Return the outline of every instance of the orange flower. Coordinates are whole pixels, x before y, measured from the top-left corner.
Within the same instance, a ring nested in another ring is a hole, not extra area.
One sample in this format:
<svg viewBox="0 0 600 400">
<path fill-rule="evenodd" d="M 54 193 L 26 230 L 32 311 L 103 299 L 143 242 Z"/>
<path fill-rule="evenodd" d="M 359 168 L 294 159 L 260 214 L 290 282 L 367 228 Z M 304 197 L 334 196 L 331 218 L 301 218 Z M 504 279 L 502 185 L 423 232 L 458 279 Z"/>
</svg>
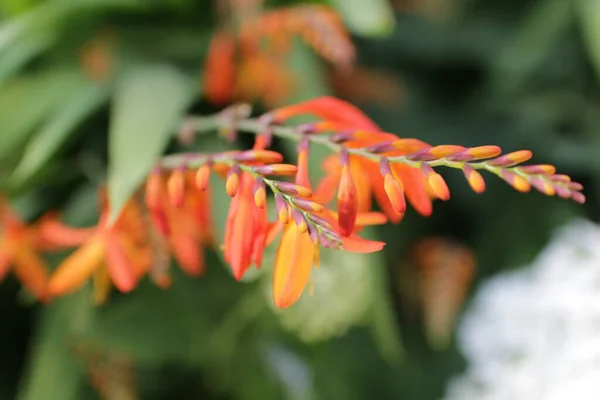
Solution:
<svg viewBox="0 0 600 400">
<path fill-rule="evenodd" d="M 256 51 L 242 60 L 239 70 L 235 87 L 236 98 L 244 99 L 248 101 L 255 101 L 260 98 L 264 102 L 267 107 L 274 107 L 281 104 L 281 103 L 294 87 L 295 81 L 295 77 L 293 73 L 286 68 L 282 61 L 267 53 Z"/>
<path fill-rule="evenodd" d="M 204 83 L 207 97 L 212 102 L 218 105 L 223 105 L 228 103 L 233 99 L 236 75 L 235 56 L 236 48 L 233 36 L 228 32 L 224 30 L 219 30 L 213 34 L 209 47 L 205 65 L 205 72 Z"/>
<path fill-rule="evenodd" d="M 141 276 L 147 271 L 151 261 L 151 255 L 147 240 L 147 230 L 139 203 L 132 199 L 124 208 L 119 218 L 112 226 L 108 224 L 108 208 L 105 203 L 98 225 L 85 243 L 61 263 L 53 273 L 48 284 L 48 291 L 51 296 L 60 296 L 74 291 L 80 288 L 90 277 L 95 276 L 99 285 L 103 285 L 103 276 L 107 275 L 114 286 L 121 292 L 128 292 L 134 289 Z"/>
<path fill-rule="evenodd" d="M 302 232 L 295 223 L 289 222 L 285 227 L 276 255 L 276 259 L 274 268 L 273 287 L 274 302 L 277 307 L 284 308 L 292 306 L 300 297 L 309 280 L 313 264 L 318 265 L 319 245 L 314 243 L 308 231 Z M 343 238 L 343 250 L 355 253 L 370 253 L 380 251 L 386 246 L 384 242 L 367 240 L 354 234 Z M 382 223 L 387 220 L 381 216 L 364 218 L 365 214 L 374 214 L 366 213 L 357 215 L 357 223 L 362 223 L 362 226 Z M 335 231 L 340 232 L 339 226 L 333 218 L 334 213 L 327 211 L 318 215 L 329 221 Z"/>
<path fill-rule="evenodd" d="M 329 130 L 355 132 L 348 141 L 343 142 L 345 148 L 360 148 L 395 142 L 395 146 L 382 153 L 389 157 L 404 155 L 430 147 L 427 143 L 414 139 L 402 139 L 398 145 L 399 138 L 391 133 L 382 132 L 378 126 L 356 107 L 341 100 L 328 96 L 324 96 L 312 100 L 281 108 L 270 113 L 274 122 L 278 123 L 296 115 L 307 114 L 321 118 L 324 122 L 308 125 L 309 131 L 316 133 Z M 365 212 L 371 209 L 371 199 L 374 195 L 382 210 L 386 213 L 392 222 L 398 222 L 403 218 L 403 214 L 397 212 L 392 205 L 385 190 L 384 180 L 377 162 L 351 154 L 349 171 L 355 183 L 358 201 L 358 212 Z M 432 191 L 425 176 L 421 170 L 401 164 L 393 164 L 391 167 L 394 177 L 400 181 L 407 199 L 420 214 L 427 216 L 432 213 L 431 195 Z M 331 201 L 342 178 L 342 168 L 335 154 L 325 159 L 323 165 L 325 175 L 317 187 L 316 196 L 319 202 L 324 203 Z"/>
<path fill-rule="evenodd" d="M 212 36 L 204 68 L 205 72 L 204 82 L 206 94 L 209 100 L 220 105 L 236 100 L 247 101 L 261 100 L 268 106 L 279 104 L 296 83 L 295 74 L 286 64 L 293 37 L 299 36 L 322 57 L 328 60 L 341 70 L 349 70 L 355 60 L 355 50 L 341 19 L 333 8 L 320 5 L 298 5 L 265 11 L 252 7 L 234 17 L 237 27 L 235 32 L 224 29 L 219 30 Z"/>
<path fill-rule="evenodd" d="M 182 270 L 188 274 L 194 276 L 202 275 L 205 270 L 205 260 L 202 248 L 206 245 L 213 245 L 210 214 L 210 190 L 207 185 L 203 190 L 196 189 L 196 175 L 194 171 L 181 169 L 173 171 L 167 181 L 166 175 L 159 171 L 152 172 L 148 180 L 146 190 L 146 204 L 150 212 L 151 217 L 157 230 L 167 242 L 170 249 Z"/>
<path fill-rule="evenodd" d="M 318 265 L 319 242 L 313 239 L 317 233 L 313 231 L 314 227 L 310 226 L 305 230 L 303 225 L 289 221 L 286 225 L 276 254 L 276 259 L 274 268 L 273 287 L 274 302 L 277 307 L 286 308 L 291 306 L 298 300 L 309 280 L 313 263 Z M 346 237 L 342 238 L 344 250 L 359 253 L 369 253 L 381 250 L 385 244 L 381 242 L 362 239 L 354 234 L 350 234 Z M 310 182 L 308 181 L 306 148 L 301 148 L 296 183 L 310 189 Z M 324 210 L 316 214 L 330 224 L 334 232 L 338 233 L 342 230 L 333 217 L 332 213 Z M 357 224 L 367 225 L 385 222 L 386 218 L 376 217 L 370 212 L 369 218 L 363 218 L 363 215 L 356 215 Z M 269 236 L 269 243 L 275 236 L 272 232 Z M 276 222 L 277 229 L 281 229 L 281 222 Z"/>
<path fill-rule="evenodd" d="M 88 230 L 68 228 L 60 222 L 55 214 L 49 214 L 43 217 L 40 222 L 31 226 L 27 225 L 13 213 L 4 199 L 0 199 L 0 219 L 2 226 L 2 234 L 0 238 L 0 281 L 6 275 L 12 264 L 14 273 L 27 289 L 39 300 L 45 301 L 49 300 L 47 285 L 48 268 L 36 251 L 40 250 L 55 250 L 75 246 L 83 242 L 89 234 Z"/>
</svg>

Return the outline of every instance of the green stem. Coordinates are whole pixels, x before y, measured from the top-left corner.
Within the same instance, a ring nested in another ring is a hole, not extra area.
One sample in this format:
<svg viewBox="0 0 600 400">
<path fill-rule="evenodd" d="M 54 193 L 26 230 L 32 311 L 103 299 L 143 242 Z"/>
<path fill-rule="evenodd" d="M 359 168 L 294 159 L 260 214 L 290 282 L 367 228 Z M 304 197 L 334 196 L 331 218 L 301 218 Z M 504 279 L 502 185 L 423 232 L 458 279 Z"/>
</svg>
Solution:
<svg viewBox="0 0 600 400">
<path fill-rule="evenodd" d="M 389 157 L 371 152 L 366 148 L 348 148 L 342 144 L 334 142 L 331 135 L 325 134 L 305 134 L 294 127 L 275 125 L 266 126 L 260 119 L 247 118 L 245 115 L 236 119 L 224 118 L 223 113 L 210 116 L 199 116 L 191 117 L 187 122 L 188 126 L 196 133 L 207 133 L 214 130 L 235 129 L 240 133 L 255 135 L 263 134 L 267 130 L 277 137 L 297 142 L 304 140 L 324 146 L 336 153 L 344 149 L 350 154 L 376 162 L 380 161 L 383 156 L 390 163 L 402 164 L 418 169 L 426 165 L 433 167 L 441 166 L 450 168 L 463 170 L 467 164 L 475 170 L 486 170 L 495 175 L 504 178 L 503 172 L 507 171 L 517 175 L 531 183 L 535 180 L 542 181 L 558 189 L 567 190 L 567 198 L 575 194 L 580 190 L 571 188 L 568 181 L 552 180 L 550 176 L 543 173 L 535 173 L 523 171 L 519 166 L 497 166 L 490 164 L 489 160 L 479 161 L 455 161 L 444 157 L 426 161 L 417 161 L 410 159 L 410 155 L 395 156 Z M 575 200 L 581 202 L 585 201 L 584 197 L 579 192 Z"/>
<path fill-rule="evenodd" d="M 311 134 L 306 135 L 301 133 L 293 127 L 283 126 L 270 126 L 269 128 L 274 136 L 281 138 L 298 142 L 306 137 L 309 142 L 321 145 L 326 147 L 334 152 L 338 153 L 345 146 L 331 141 L 331 136 L 324 134 L 313 135 Z M 466 162 L 451 161 L 443 158 L 430 161 L 416 161 L 408 159 L 406 156 L 394 156 L 392 157 L 387 157 L 390 163 L 401 163 L 416 168 L 420 168 L 423 164 L 427 164 L 432 167 L 442 166 L 457 169 L 462 169 Z M 202 134 L 217 130 L 224 127 L 224 123 L 220 120 L 219 116 L 199 116 L 191 117 L 188 122 L 194 127 L 196 133 Z M 240 133 L 254 135 L 258 135 L 265 131 L 265 125 L 256 119 L 249 118 L 236 121 L 235 125 Z M 382 156 L 368 152 L 361 148 L 346 148 L 349 154 L 360 156 L 373 161 L 378 162 Z M 492 166 L 484 162 L 469 162 L 470 166 L 475 169 L 484 169 L 499 176 L 500 168 Z M 514 168 L 510 168 L 514 172 L 524 177 L 530 176 Z"/>
</svg>

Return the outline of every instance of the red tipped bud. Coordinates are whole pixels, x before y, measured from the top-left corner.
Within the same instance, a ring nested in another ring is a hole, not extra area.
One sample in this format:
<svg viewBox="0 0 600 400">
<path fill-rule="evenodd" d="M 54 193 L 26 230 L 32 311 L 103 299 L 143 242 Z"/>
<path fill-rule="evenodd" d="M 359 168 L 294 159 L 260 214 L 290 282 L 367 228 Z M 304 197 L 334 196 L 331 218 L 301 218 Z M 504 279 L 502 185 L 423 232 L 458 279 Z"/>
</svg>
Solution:
<svg viewBox="0 0 600 400">
<path fill-rule="evenodd" d="M 501 148 L 497 146 L 491 145 L 485 145 L 487 146 L 482 146 L 470 148 L 463 151 L 447 158 L 452 161 L 470 161 L 490 158 L 498 156 L 501 152 Z"/>
<path fill-rule="evenodd" d="M 323 218 L 317 215 L 313 214 L 308 214 L 308 217 L 314 224 L 319 226 L 324 229 L 333 229 L 333 227 L 330 222 Z"/>
<path fill-rule="evenodd" d="M 243 162 L 252 161 L 258 162 L 262 162 L 267 164 L 278 163 L 283 161 L 283 156 L 279 153 L 274 151 L 266 150 L 251 150 L 242 152 L 235 156 L 235 160 Z"/>
<path fill-rule="evenodd" d="M 231 197 L 235 197 L 237 193 L 239 187 L 240 179 L 239 166 L 236 165 L 230 169 L 227 175 L 226 184 L 226 190 L 227 194 Z"/>
<path fill-rule="evenodd" d="M 174 170 L 168 180 L 167 185 L 169 200 L 172 205 L 176 207 L 182 207 L 184 199 L 185 183 L 185 168 L 180 168 L 175 170 Z"/>
<path fill-rule="evenodd" d="M 532 152 L 528 150 L 522 150 L 506 154 L 495 159 L 488 161 L 488 165 L 503 167 L 507 167 L 522 163 L 532 158 Z"/>
<path fill-rule="evenodd" d="M 461 146 L 453 145 L 439 145 L 429 149 L 429 153 L 436 157 L 436 159 L 445 158 L 459 153 L 465 150 L 465 147 Z"/>
<path fill-rule="evenodd" d="M 584 204 L 586 200 L 585 195 L 579 192 L 572 192 L 572 199 L 576 202 L 580 204 Z"/>
<path fill-rule="evenodd" d="M 438 198 L 445 201 L 450 199 L 450 193 L 447 185 L 442 176 L 435 172 L 431 172 L 428 177 L 428 182 L 431 188 L 435 194 Z"/>
<path fill-rule="evenodd" d="M 406 202 L 403 189 L 401 183 L 390 173 L 384 175 L 384 189 L 393 208 L 396 213 L 403 215 L 406 211 Z"/>
<path fill-rule="evenodd" d="M 262 179 L 258 178 L 257 178 L 255 183 L 254 190 L 254 197 L 255 205 L 261 209 L 265 207 L 266 203 L 266 188 L 264 183 Z"/>
<path fill-rule="evenodd" d="M 354 229 L 358 210 L 358 201 L 356 185 L 349 170 L 349 166 L 346 162 L 342 168 L 340 183 L 338 193 L 338 221 L 340 229 L 340 233 L 342 237 L 347 237 L 351 235 Z"/>
<path fill-rule="evenodd" d="M 293 209 L 292 212 L 292 216 L 296 225 L 298 228 L 299 232 L 303 233 L 307 232 L 308 228 L 307 222 L 303 215 L 302 214 L 298 209 Z"/>
<path fill-rule="evenodd" d="M 268 165 L 260 166 L 254 168 L 255 172 L 262 175 L 267 175 L 286 176 L 295 175 L 297 172 L 297 168 L 295 165 L 287 164 L 272 164 Z"/>
<path fill-rule="evenodd" d="M 311 224 L 307 224 L 307 226 L 308 232 L 312 242 L 316 245 L 319 243 L 319 239 L 318 232 L 315 226 Z"/>
<path fill-rule="evenodd" d="M 531 186 L 528 181 L 524 178 L 511 171 L 505 170 L 501 170 L 499 174 L 500 177 L 519 192 L 530 192 Z"/>
<path fill-rule="evenodd" d="M 387 175 L 393 175 L 390 164 L 388 159 L 384 157 L 380 157 L 380 171 L 381 175 L 385 177 Z"/>
<path fill-rule="evenodd" d="M 556 174 L 549 177 L 549 179 L 553 181 L 558 182 L 566 183 L 571 182 L 571 178 L 567 175 L 561 174 Z"/>
<path fill-rule="evenodd" d="M 200 190 L 203 191 L 207 189 L 209 184 L 210 172 L 211 168 L 209 164 L 204 164 L 197 170 L 195 178 L 196 187 Z"/>
<path fill-rule="evenodd" d="M 282 195 L 280 193 L 276 193 L 274 197 L 279 221 L 283 224 L 287 224 L 289 220 L 289 216 L 288 207 L 286 202 Z"/>
<path fill-rule="evenodd" d="M 484 192 L 486 187 L 484 179 L 482 175 L 472 167 L 468 164 L 464 164 L 463 171 L 468 182 L 473 191 L 480 193 Z"/>
<path fill-rule="evenodd" d="M 316 213 L 321 213 L 324 209 L 324 208 L 321 204 L 307 200 L 302 198 L 295 197 L 291 199 L 295 205 L 300 208 L 304 210 Z"/>
<path fill-rule="evenodd" d="M 542 179 L 536 178 L 531 178 L 530 181 L 531 186 L 532 186 L 540 192 L 546 195 L 551 196 L 555 195 L 556 194 L 556 190 L 554 186 L 548 182 Z"/>
<path fill-rule="evenodd" d="M 161 172 L 158 168 L 157 170 L 152 171 L 147 180 L 146 184 L 145 201 L 147 206 L 149 210 L 154 210 L 159 208 L 161 199 L 162 191 L 162 176 Z"/>
<path fill-rule="evenodd" d="M 519 168 L 523 173 L 534 175 L 534 174 L 547 175 L 552 175 L 556 173 L 556 169 L 553 165 L 549 165 L 543 164 L 541 165 L 536 165 L 520 166 Z"/>
<path fill-rule="evenodd" d="M 308 198 L 312 197 L 313 193 L 309 188 L 295 184 L 287 182 L 275 182 L 274 184 L 277 189 L 287 194 L 296 195 L 303 197 Z"/>
</svg>

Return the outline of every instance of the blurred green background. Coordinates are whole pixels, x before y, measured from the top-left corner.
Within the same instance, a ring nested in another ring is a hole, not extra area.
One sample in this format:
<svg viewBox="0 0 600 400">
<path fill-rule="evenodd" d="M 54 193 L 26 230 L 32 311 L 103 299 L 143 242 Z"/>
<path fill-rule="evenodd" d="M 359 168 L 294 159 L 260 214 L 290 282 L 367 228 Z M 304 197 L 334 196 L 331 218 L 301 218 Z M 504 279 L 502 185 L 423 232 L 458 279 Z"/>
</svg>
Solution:
<svg viewBox="0 0 600 400">
<path fill-rule="evenodd" d="M 437 342 L 428 337 L 424 303 L 414 293 L 419 281 L 413 248 L 422 238 L 441 237 L 446 245 L 431 249 L 441 254 L 438 268 L 451 270 L 458 260 L 453 249 L 476 257 L 475 286 L 489 275 L 530 262 L 554 229 L 576 215 L 598 220 L 600 97 L 597 77 L 600 72 L 600 1 L 588 0 L 330 0 L 347 24 L 358 52 L 357 68 L 348 74 L 338 73 L 300 41 L 295 41 L 287 61 L 298 83 L 283 104 L 329 93 L 345 98 L 359 106 L 385 130 L 435 144 L 500 145 L 506 152 L 531 148 L 535 163 L 550 163 L 583 184 L 588 201 L 584 206 L 535 193 L 520 194 L 501 181 L 487 176 L 487 191 L 481 195 L 473 194 L 459 172 L 441 170 L 453 194 L 450 202 L 435 202 L 433 216 L 425 219 L 411 210 L 401 224 L 369 230 L 367 236 L 388 242 L 384 253 L 365 256 L 328 252 L 314 275 L 315 293 L 288 310 L 273 310 L 269 290 L 273 248 L 265 257 L 265 268 L 242 283 L 234 282 L 217 252 L 210 252 L 207 276 L 192 280 L 173 268 L 174 284 L 169 290 L 158 289 L 145 279 L 133 294 L 112 296 L 108 304 L 98 307 L 91 302 L 91 286 L 44 307 L 32 302 L 11 275 L 0 284 L 0 399 L 367 399 L 441 399 L 448 378 L 464 369 L 464 360 L 450 342 Z M 175 127 L 182 116 L 218 111 L 203 95 L 202 69 L 211 35 L 219 24 L 216 2 L 201 0 L 0 0 L 0 185 L 23 216 L 31 221 L 49 209 L 60 209 L 69 223 L 82 227 L 97 222 L 96 188 L 108 178 L 125 184 L 154 151 L 133 130 L 149 126 Z M 454 292 L 471 294 L 475 288 L 455 283 L 451 273 L 437 285 L 443 303 L 457 301 Z M 204 137 L 193 145 L 198 149 L 222 150 L 229 145 L 215 138 Z M 219 241 L 228 207 L 216 206 L 214 211 Z M 228 204 L 222 183 L 215 182 L 214 204 Z M 266 8 L 286 6 L 297 1 L 265 1 Z M 280 141 L 274 145 L 291 156 L 294 148 Z M 116 124 L 128 133 L 119 140 L 113 139 Z M 48 261 L 55 266 L 65 254 L 58 254 Z M 174 140 L 168 151 L 183 150 Z M 144 89 L 133 94 L 127 91 L 136 85 Z M 267 110 L 259 100 L 256 111 Z"/>
</svg>

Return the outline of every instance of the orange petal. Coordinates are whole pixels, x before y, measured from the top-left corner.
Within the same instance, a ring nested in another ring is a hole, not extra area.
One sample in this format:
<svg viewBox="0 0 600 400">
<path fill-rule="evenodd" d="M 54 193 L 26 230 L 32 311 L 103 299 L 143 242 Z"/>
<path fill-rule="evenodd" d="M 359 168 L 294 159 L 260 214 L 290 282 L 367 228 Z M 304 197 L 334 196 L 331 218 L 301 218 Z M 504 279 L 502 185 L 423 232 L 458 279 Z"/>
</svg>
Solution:
<svg viewBox="0 0 600 400">
<path fill-rule="evenodd" d="M 404 192 L 401 182 L 396 179 L 391 173 L 386 173 L 384 180 L 384 189 L 390 202 L 396 213 L 400 214 L 404 214 L 406 211 L 406 204 Z"/>
<path fill-rule="evenodd" d="M 198 276 L 203 274 L 205 269 L 204 253 L 199 244 L 194 238 L 194 237 L 177 230 L 173 235 L 171 242 L 173 253 L 179 265 L 183 271 L 193 276 Z"/>
<path fill-rule="evenodd" d="M 38 228 L 38 235 L 43 244 L 48 246 L 53 249 L 62 248 L 67 248 L 81 245 L 83 243 L 93 234 L 96 228 L 72 228 L 63 224 L 55 214 L 49 214 L 41 218 Z"/>
<path fill-rule="evenodd" d="M 308 233 L 300 233 L 295 224 L 288 224 L 285 229 L 279 246 L 277 251 L 274 272 L 273 290 L 275 306 L 282 308 L 287 308 L 294 304 L 299 298 L 308 282 L 315 253 L 313 244 Z"/>
<path fill-rule="evenodd" d="M 311 188 L 309 177 L 309 173 L 308 169 L 309 165 L 308 152 L 308 144 L 306 143 L 303 148 L 299 151 L 298 155 L 297 164 L 297 168 L 298 172 L 296 178 L 296 183 L 307 188 Z"/>
<path fill-rule="evenodd" d="M 374 252 L 381 251 L 385 245 L 385 243 L 380 241 L 372 241 L 361 238 L 354 235 L 347 238 L 343 238 L 343 246 L 344 250 L 355 253 L 370 253 Z"/>
<path fill-rule="evenodd" d="M 338 220 L 341 236 L 345 237 L 350 236 L 354 229 L 358 208 L 357 190 L 352 176 L 349 170 L 349 166 L 345 165 L 342 169 L 342 173 L 338 193 Z"/>
<path fill-rule="evenodd" d="M 364 226 L 381 225 L 386 224 L 388 220 L 387 216 L 383 213 L 379 212 L 363 212 L 357 214 L 356 224 L 359 226 Z"/>
<path fill-rule="evenodd" d="M 373 170 L 378 168 L 378 165 L 374 162 L 357 157 L 351 156 L 350 164 L 350 168 L 352 176 L 356 185 L 358 204 L 358 211 L 360 212 L 369 211 L 372 207 L 372 197 L 373 193 L 371 188 L 374 183 L 371 174 Z M 380 176 L 378 170 L 376 177 Z"/>
<path fill-rule="evenodd" d="M 204 69 L 206 78 L 202 81 L 206 83 L 205 92 L 209 101 L 218 105 L 224 105 L 230 102 L 234 93 L 235 81 L 235 56 L 236 48 L 234 39 L 227 31 L 221 30 L 214 33 L 211 39 Z"/>
<path fill-rule="evenodd" d="M 407 200 L 418 213 L 424 216 L 430 216 L 433 211 L 431 199 L 427 192 L 428 184 L 423 172 L 418 169 L 399 164 L 393 164 L 392 169 L 396 177 L 402 182 Z"/>
<path fill-rule="evenodd" d="M 16 251 L 14 261 L 14 272 L 18 278 L 29 291 L 38 299 L 42 301 L 46 301 L 48 297 L 47 287 L 48 269 L 43 260 L 31 249 L 26 247 L 23 247 Z"/>
<path fill-rule="evenodd" d="M 185 191 L 185 170 L 181 169 L 175 169 L 172 173 L 167 182 L 167 191 L 170 203 L 176 207 L 181 207 L 183 203 Z"/>
<path fill-rule="evenodd" d="M 435 172 L 431 172 L 428 178 L 428 182 L 435 194 L 438 198 L 445 201 L 450 199 L 450 192 L 446 183 L 442 176 Z"/>
<path fill-rule="evenodd" d="M 346 123 L 353 128 L 364 130 L 379 131 L 377 125 L 360 110 L 356 107 L 349 103 L 331 96 L 323 96 L 292 105 L 280 108 L 271 113 L 278 122 L 284 121 L 294 116 L 310 114 L 321 118 L 328 121 Z"/>
<path fill-rule="evenodd" d="M 138 279 L 133 262 L 125 251 L 118 237 L 113 231 L 106 235 L 106 257 L 107 269 L 112 282 L 118 290 L 125 293 L 129 292 L 135 288 Z"/>
<path fill-rule="evenodd" d="M 276 222 L 270 224 L 267 230 L 266 238 L 265 243 L 265 247 L 271 244 L 275 239 L 285 225 L 283 224 L 278 220 L 274 221 Z"/>
<path fill-rule="evenodd" d="M 99 266 L 103 260 L 105 248 L 105 244 L 102 236 L 97 234 L 85 243 L 77 250 L 62 262 L 53 273 L 48 284 L 48 290 L 51 296 L 60 296 L 74 291 L 80 288 Z"/>
<path fill-rule="evenodd" d="M 2 281 L 8 272 L 13 261 L 14 251 L 14 245 L 8 243 L 4 237 L 0 243 L 0 281 Z"/>
</svg>

